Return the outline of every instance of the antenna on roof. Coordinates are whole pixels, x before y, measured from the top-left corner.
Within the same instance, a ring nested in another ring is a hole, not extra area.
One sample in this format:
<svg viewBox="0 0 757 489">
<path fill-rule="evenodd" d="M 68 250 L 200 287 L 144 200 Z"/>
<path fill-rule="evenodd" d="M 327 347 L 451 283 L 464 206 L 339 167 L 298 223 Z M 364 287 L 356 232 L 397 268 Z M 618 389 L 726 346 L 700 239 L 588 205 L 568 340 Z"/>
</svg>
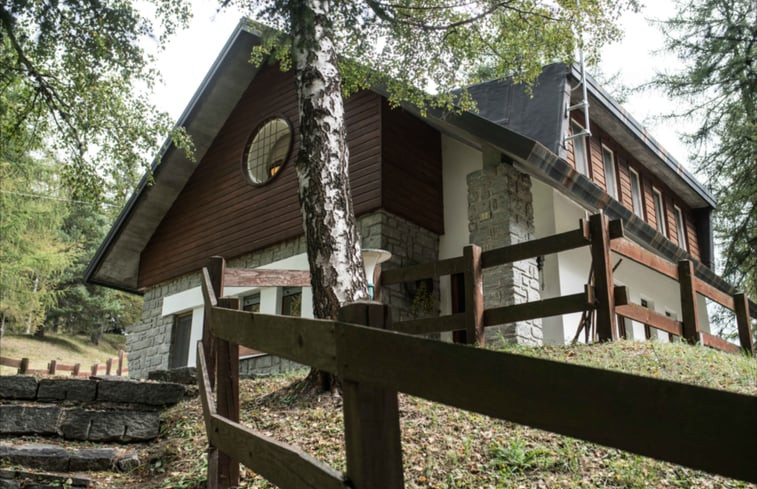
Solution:
<svg viewBox="0 0 757 489">
<path fill-rule="evenodd" d="M 589 106 L 587 90 L 586 76 L 585 61 L 582 47 L 583 43 L 580 27 L 579 25 L 578 39 L 579 37 L 579 63 L 581 78 L 577 86 L 571 87 L 571 91 L 575 90 L 581 87 L 581 100 L 577 103 L 568 107 L 566 112 L 569 118 L 571 112 L 578 109 L 583 109 L 584 119 L 584 123 L 583 130 L 581 131 L 566 137 L 566 142 L 579 137 L 591 136 L 589 113 Z M 577 7 L 580 0 L 576 0 Z"/>
</svg>

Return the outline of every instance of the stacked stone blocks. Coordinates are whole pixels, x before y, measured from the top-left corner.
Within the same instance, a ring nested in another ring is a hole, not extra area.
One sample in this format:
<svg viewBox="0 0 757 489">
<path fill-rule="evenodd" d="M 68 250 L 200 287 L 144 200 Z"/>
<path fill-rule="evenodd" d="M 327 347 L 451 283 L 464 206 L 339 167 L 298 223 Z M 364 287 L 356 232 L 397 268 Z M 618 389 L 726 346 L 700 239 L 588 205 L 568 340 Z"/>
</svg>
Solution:
<svg viewBox="0 0 757 489">
<path fill-rule="evenodd" d="M 533 201 L 530 177 L 516 169 L 510 164 L 497 161 L 493 163 L 485 163 L 482 169 L 467 175 L 469 231 L 470 241 L 481 246 L 484 251 L 511 245 L 533 239 L 534 231 Z M 485 269 L 483 274 L 484 308 L 491 308 L 536 301 L 541 297 L 536 258 Z M 502 341 L 533 345 L 542 345 L 541 319 L 486 328 L 486 342 L 496 344 Z"/>
<path fill-rule="evenodd" d="M 29 434 L 55 436 L 73 440 L 130 442 L 154 439 L 159 433 L 159 409 L 164 406 L 175 404 L 185 397 L 185 387 L 179 384 L 163 383 L 148 383 L 109 378 L 75 379 L 38 379 L 26 376 L 2 376 L 0 380 L 0 436 Z"/>
</svg>

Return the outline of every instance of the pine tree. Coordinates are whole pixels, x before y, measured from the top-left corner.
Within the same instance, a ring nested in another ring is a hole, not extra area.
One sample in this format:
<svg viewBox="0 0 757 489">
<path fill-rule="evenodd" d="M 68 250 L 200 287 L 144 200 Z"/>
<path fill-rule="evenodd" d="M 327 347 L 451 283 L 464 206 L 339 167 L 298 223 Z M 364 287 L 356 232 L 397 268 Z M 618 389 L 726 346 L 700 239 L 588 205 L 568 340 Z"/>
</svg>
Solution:
<svg viewBox="0 0 757 489">
<path fill-rule="evenodd" d="M 687 110 L 672 115 L 698 121 L 697 129 L 685 137 L 692 150 L 692 159 L 719 203 L 714 215 L 717 245 L 723 251 L 722 274 L 752 297 L 757 297 L 757 10 L 750 0 L 696 0 L 682 3 L 676 16 L 662 24 L 667 48 L 677 54 L 684 67 L 677 72 L 660 74 L 654 84 L 686 103 Z"/>
</svg>

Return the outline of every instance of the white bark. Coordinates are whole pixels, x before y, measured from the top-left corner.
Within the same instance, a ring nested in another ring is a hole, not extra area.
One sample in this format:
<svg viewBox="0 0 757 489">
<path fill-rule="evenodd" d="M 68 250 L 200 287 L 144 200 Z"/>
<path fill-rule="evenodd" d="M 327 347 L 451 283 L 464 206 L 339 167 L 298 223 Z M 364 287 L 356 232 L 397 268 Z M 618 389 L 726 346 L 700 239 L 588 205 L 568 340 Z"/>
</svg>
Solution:
<svg viewBox="0 0 757 489">
<path fill-rule="evenodd" d="M 348 152 L 344 116 L 344 103 L 341 91 L 341 79 L 338 69 L 336 52 L 331 38 L 330 5 L 329 0 L 299 0 L 290 3 L 294 47 L 293 54 L 300 109 L 300 147 L 296 166 L 299 182 L 299 195 L 305 230 L 313 290 L 315 317 L 334 318 L 341 304 L 368 298 L 367 282 L 364 274 L 348 177 Z"/>
</svg>

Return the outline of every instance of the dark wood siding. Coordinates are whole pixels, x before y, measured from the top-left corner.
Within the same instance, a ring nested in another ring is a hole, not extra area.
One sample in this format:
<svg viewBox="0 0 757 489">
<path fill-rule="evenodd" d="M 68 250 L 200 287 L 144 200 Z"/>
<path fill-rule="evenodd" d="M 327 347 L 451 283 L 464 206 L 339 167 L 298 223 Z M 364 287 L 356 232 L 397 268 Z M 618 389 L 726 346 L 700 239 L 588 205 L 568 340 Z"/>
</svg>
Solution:
<svg viewBox="0 0 757 489">
<path fill-rule="evenodd" d="M 592 136 L 588 142 L 590 149 L 591 160 L 590 164 L 592 181 L 606 192 L 607 188 L 605 180 L 602 151 L 602 145 L 607 146 L 614 153 L 618 183 L 619 201 L 629 209 L 633 210 L 630 180 L 630 169 L 632 168 L 639 174 L 642 196 L 642 215 L 650 226 L 657 228 L 652 187 L 658 189 L 662 193 L 667 237 L 677 245 L 678 241 L 674 206 L 678 206 L 682 211 L 689 253 L 696 258 L 700 257 L 699 247 L 696 236 L 695 221 L 693 211 L 680 199 L 658 178 L 648 171 L 606 133 L 592 121 L 591 126 Z M 567 158 L 568 164 L 575 168 L 575 159 L 573 153 L 573 145 L 569 142 L 568 147 L 569 154 Z M 572 117 L 578 121 L 577 116 Z"/>
<path fill-rule="evenodd" d="M 399 108 L 391 109 L 385 99 L 382 102 L 382 207 L 388 211 L 426 228 L 438 234 L 444 234 L 443 213 L 441 138 L 439 132 L 411 114 Z"/>
<path fill-rule="evenodd" d="M 232 258 L 302 234 L 303 227 L 299 207 L 294 162 L 298 145 L 298 117 L 294 82 L 291 73 L 282 73 L 275 67 L 267 67 L 258 74 L 226 122 L 203 159 L 161 223 L 141 255 L 139 287 L 147 287 L 198 269 L 214 254 Z M 346 104 L 351 183 L 356 214 L 377 209 L 380 205 L 379 165 L 380 161 L 380 96 L 370 92 L 361 92 L 351 97 Z M 244 175 L 242 162 L 245 146 L 254 129 L 265 119 L 276 114 L 285 116 L 292 124 L 295 134 L 292 153 L 278 176 L 266 185 L 257 187 L 248 183 Z"/>
</svg>

